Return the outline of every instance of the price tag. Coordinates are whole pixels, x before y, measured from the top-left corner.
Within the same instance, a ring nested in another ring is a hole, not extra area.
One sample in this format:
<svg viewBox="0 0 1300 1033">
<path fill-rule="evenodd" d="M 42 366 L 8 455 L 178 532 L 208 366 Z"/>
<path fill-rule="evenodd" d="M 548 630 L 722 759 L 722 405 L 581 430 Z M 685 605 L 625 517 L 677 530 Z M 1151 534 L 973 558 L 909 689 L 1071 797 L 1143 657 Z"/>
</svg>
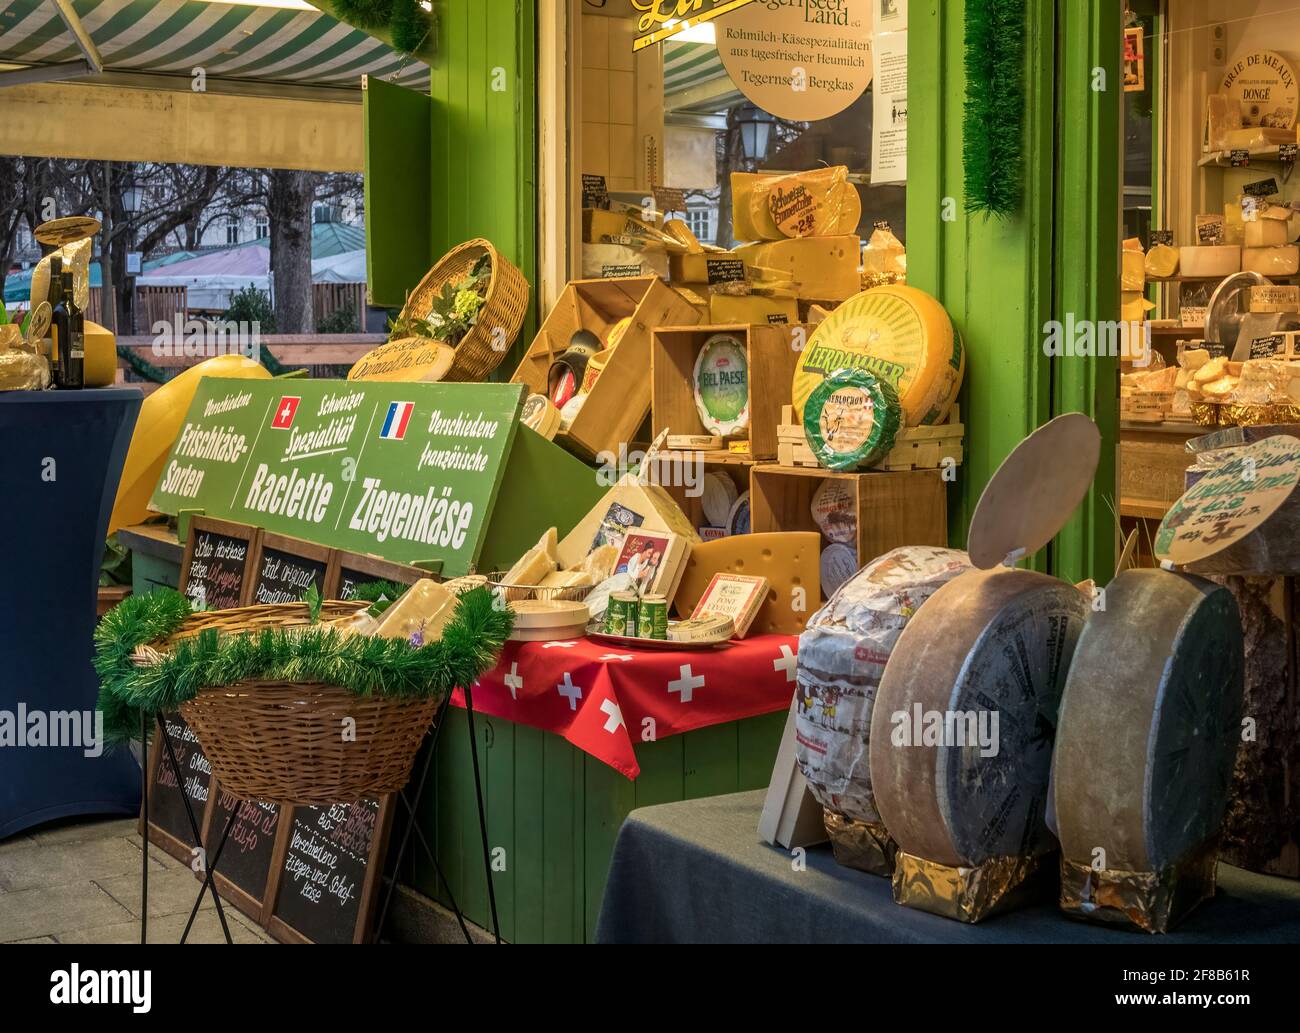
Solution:
<svg viewBox="0 0 1300 1033">
<path fill-rule="evenodd" d="M 1248 149 L 1233 149 L 1230 153 L 1230 161 L 1231 167 L 1248 167 L 1250 164 L 1250 154 Z"/>
<path fill-rule="evenodd" d="M 1200 245 L 1218 245 L 1222 244 L 1224 228 L 1224 218 L 1220 215 L 1197 216 L 1197 238 Z"/>
<path fill-rule="evenodd" d="M 582 178 L 582 204 L 584 208 L 609 210 L 610 204 L 605 175 L 587 174 L 583 173 Z"/>
<path fill-rule="evenodd" d="M 1153 247 L 1158 245 L 1169 246 L 1173 246 L 1174 238 L 1174 234 L 1172 230 L 1166 229 L 1151 231 L 1149 246 Z"/>
<path fill-rule="evenodd" d="M 1183 306 L 1180 310 L 1180 322 L 1183 327 L 1200 327 L 1204 325 L 1205 320 L 1208 309 L 1204 306 Z"/>
<path fill-rule="evenodd" d="M 882 219 L 883 220 L 878 220 L 873 223 L 873 229 L 880 230 L 891 231 L 892 233 L 889 221 Z"/>
<path fill-rule="evenodd" d="M 1275 357 L 1282 349 L 1285 342 L 1281 334 L 1251 339 L 1249 358 L 1254 359 L 1265 359 Z"/>
<path fill-rule="evenodd" d="M 1279 193 L 1279 188 L 1275 178 L 1271 177 L 1267 179 L 1247 184 L 1242 189 L 1243 194 L 1259 198 L 1265 198 Z"/>
<path fill-rule="evenodd" d="M 683 212 L 687 211 L 685 193 L 682 189 L 662 187 L 655 187 L 653 193 L 657 210 L 662 213 Z"/>
<path fill-rule="evenodd" d="M 1284 166 L 1291 166 L 1295 163 L 1300 145 L 1293 143 L 1285 144 L 1279 146 L 1279 158 Z"/>
<path fill-rule="evenodd" d="M 1247 194 L 1242 197 L 1241 208 L 1243 222 L 1257 222 L 1258 215 L 1269 207 L 1268 203 L 1260 196 Z"/>
<path fill-rule="evenodd" d="M 707 273 L 707 280 L 710 286 L 720 284 L 736 282 L 744 282 L 746 278 L 743 260 L 738 258 L 706 256 L 705 260 Z"/>
</svg>

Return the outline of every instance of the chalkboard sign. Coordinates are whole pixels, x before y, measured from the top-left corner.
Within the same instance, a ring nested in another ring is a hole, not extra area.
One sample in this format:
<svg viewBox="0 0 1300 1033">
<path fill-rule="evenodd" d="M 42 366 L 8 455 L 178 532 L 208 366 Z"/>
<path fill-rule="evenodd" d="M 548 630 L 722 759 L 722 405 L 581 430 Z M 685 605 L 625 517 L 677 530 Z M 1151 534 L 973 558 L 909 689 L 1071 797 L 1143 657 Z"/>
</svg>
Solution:
<svg viewBox="0 0 1300 1033">
<path fill-rule="evenodd" d="M 185 808 L 184 799 L 189 798 L 198 829 L 202 829 L 212 781 L 210 764 L 191 729 L 177 712 L 160 717 L 175 753 L 180 776 L 179 781 L 159 732 L 156 727 L 149 758 L 150 772 L 148 797 L 149 840 L 188 865 L 193 861 L 197 840 Z"/>
<path fill-rule="evenodd" d="M 333 597 L 343 600 L 353 599 L 358 585 L 380 581 L 410 585 L 423 578 L 430 577 L 429 573 L 419 568 L 389 561 L 370 555 L 354 553 L 338 552 L 336 562 L 338 576 Z"/>
<path fill-rule="evenodd" d="M 181 567 L 179 583 L 180 589 L 196 608 L 208 610 L 228 609 L 247 605 L 252 589 L 250 573 L 251 564 L 258 549 L 261 533 L 257 528 L 229 521 L 200 516 L 192 520 Z"/>
<path fill-rule="evenodd" d="M 261 605 L 300 602 L 313 584 L 323 596 L 330 596 L 334 586 L 330 582 L 332 550 L 325 546 L 270 532 L 264 532 L 256 562 L 249 601 L 249 605 Z"/>
<path fill-rule="evenodd" d="M 278 860 L 276 850 L 281 824 L 281 808 L 278 804 L 255 801 L 241 801 L 221 788 L 219 781 L 214 778 L 204 840 L 208 864 L 213 861 L 231 811 L 239 807 L 214 872 L 214 880 L 221 897 L 231 901 L 244 913 L 260 923 L 265 921 L 270 876 Z"/>
<path fill-rule="evenodd" d="M 321 807 L 296 807 L 286 820 L 288 841 L 276 876 L 277 886 L 275 901 L 267 928 L 277 939 L 287 942 L 336 943 L 361 943 L 369 936 L 392 814 L 392 797 Z"/>
<path fill-rule="evenodd" d="M 1249 354 L 1249 359 L 1267 359 L 1275 356 L 1282 351 L 1285 342 L 1282 334 L 1277 334 L 1251 339 Z"/>
</svg>

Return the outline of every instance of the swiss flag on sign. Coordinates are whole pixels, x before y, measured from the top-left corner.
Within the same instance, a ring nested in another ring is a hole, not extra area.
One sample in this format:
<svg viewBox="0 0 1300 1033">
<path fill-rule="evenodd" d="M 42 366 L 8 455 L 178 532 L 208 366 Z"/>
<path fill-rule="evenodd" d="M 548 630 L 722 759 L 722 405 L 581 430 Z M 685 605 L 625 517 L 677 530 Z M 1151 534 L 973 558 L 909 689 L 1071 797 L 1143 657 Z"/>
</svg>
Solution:
<svg viewBox="0 0 1300 1033">
<path fill-rule="evenodd" d="M 292 424 L 301 398 L 294 396 L 283 396 L 280 401 L 271 425 L 272 429 L 288 429 Z"/>
</svg>

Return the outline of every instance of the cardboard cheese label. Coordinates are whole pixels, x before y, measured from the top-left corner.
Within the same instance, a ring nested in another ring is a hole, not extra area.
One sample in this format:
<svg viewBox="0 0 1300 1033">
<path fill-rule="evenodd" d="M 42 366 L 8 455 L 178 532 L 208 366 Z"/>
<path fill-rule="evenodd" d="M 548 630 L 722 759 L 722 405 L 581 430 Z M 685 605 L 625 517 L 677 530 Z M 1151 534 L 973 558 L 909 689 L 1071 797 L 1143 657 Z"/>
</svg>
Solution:
<svg viewBox="0 0 1300 1033">
<path fill-rule="evenodd" d="M 1222 90 L 1231 98 L 1240 102 L 1242 126 L 1288 129 L 1295 125 L 1298 95 L 1295 69 L 1287 59 L 1274 51 L 1260 50 L 1241 55 L 1229 65 L 1222 84 Z"/>
<path fill-rule="evenodd" d="M 748 360 L 744 342 L 730 334 L 716 334 L 708 339 L 697 358 L 694 373 L 696 405 L 701 422 L 709 432 L 726 437 L 744 432 L 748 428 L 749 413 Z"/>
<path fill-rule="evenodd" d="M 1156 557 L 1180 565 L 1188 565 L 1221 552 L 1238 543 L 1257 530 L 1290 498 L 1300 480 L 1300 439 L 1281 435 L 1230 451 L 1222 462 L 1193 485 L 1170 509 L 1162 521 L 1155 540 Z"/>
<path fill-rule="evenodd" d="M 902 422 L 902 413 L 897 394 L 889 383 L 861 370 L 835 373 L 813 389 L 805 409 L 804 426 L 809 446 L 820 464 L 832 470 L 849 471 L 872 466 L 884 459 L 892 449 Z"/>
</svg>

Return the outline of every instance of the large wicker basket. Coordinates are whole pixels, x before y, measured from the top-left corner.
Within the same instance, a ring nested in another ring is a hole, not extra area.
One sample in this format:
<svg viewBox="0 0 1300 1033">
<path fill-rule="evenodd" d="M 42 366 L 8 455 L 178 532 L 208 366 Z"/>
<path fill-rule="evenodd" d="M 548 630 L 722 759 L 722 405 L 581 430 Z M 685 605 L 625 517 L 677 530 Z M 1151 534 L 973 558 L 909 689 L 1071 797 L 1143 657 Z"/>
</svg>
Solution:
<svg viewBox="0 0 1300 1033">
<path fill-rule="evenodd" d="M 399 791 L 405 786 L 417 752 L 438 707 L 436 699 L 406 700 L 355 696 L 341 687 L 316 683 L 250 680 L 226 687 L 202 689 L 194 699 L 180 705 L 181 714 L 198 739 L 223 789 L 243 799 L 309 806 L 343 803 Z M 306 603 L 255 606 L 194 614 L 175 635 L 137 652 L 137 662 L 148 663 L 169 646 L 211 627 L 224 634 L 309 626 L 310 618 Z M 320 620 L 327 624 L 343 621 L 368 607 L 368 602 L 324 602 Z M 346 718 L 355 723 L 355 734 L 344 735 Z"/>
<path fill-rule="evenodd" d="M 491 280 L 477 323 L 456 345 L 453 363 L 443 381 L 472 382 L 484 380 L 500 363 L 520 332 L 529 302 L 529 286 L 522 272 L 500 254 L 488 240 L 474 239 L 457 246 L 439 260 L 411 293 L 402 311 L 403 318 L 428 318 L 434 301 L 446 283 L 466 277 L 474 265 L 484 254 L 490 255 L 492 264 Z"/>
</svg>

